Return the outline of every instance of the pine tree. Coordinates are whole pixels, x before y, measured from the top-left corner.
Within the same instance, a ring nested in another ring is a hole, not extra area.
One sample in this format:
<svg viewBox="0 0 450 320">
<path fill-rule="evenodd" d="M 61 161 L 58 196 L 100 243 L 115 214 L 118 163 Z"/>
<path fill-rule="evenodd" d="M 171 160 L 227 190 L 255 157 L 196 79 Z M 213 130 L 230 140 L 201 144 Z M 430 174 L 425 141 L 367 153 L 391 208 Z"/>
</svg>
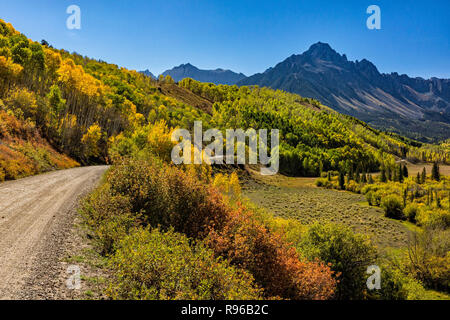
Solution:
<svg viewBox="0 0 450 320">
<path fill-rule="evenodd" d="M 392 171 L 390 166 L 388 166 L 387 169 L 387 177 L 386 177 L 388 181 L 392 181 Z"/>
<path fill-rule="evenodd" d="M 408 171 L 407 167 L 405 164 L 403 167 L 403 177 L 407 178 L 409 174 Z"/>
<path fill-rule="evenodd" d="M 432 172 L 432 179 L 438 181 L 440 181 L 440 177 L 439 166 L 437 162 L 435 162 L 433 163 Z"/>
<path fill-rule="evenodd" d="M 341 190 L 344 190 L 345 188 L 345 180 L 344 173 L 341 171 L 339 171 L 339 186 Z"/>
<path fill-rule="evenodd" d="M 437 189 L 435 193 L 436 202 L 436 206 L 437 208 L 441 208 L 441 203 Z"/>
<path fill-rule="evenodd" d="M 402 183 L 404 180 L 403 172 L 401 164 L 398 167 L 398 181 Z"/>
<path fill-rule="evenodd" d="M 380 181 L 384 183 L 387 182 L 386 171 L 385 167 L 383 166 L 382 165 L 380 177 Z"/>
<path fill-rule="evenodd" d="M 403 207 L 406 207 L 407 199 L 407 189 L 406 187 L 403 191 Z"/>
<path fill-rule="evenodd" d="M 421 184 L 421 177 L 419 172 L 417 173 L 416 182 L 417 184 Z"/>
<path fill-rule="evenodd" d="M 332 172 L 328 171 L 327 176 L 327 180 L 330 181 L 331 181 L 331 173 Z"/>
<path fill-rule="evenodd" d="M 422 184 L 426 182 L 426 168 L 424 167 L 422 171 L 421 178 Z"/>
</svg>

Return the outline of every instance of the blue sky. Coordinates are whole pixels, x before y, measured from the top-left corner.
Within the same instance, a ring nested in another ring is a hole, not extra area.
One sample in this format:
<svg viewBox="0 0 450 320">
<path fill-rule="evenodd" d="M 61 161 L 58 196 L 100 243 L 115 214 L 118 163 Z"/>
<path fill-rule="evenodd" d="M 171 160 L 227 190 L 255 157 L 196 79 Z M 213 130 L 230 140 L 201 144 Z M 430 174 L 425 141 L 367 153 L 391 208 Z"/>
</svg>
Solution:
<svg viewBox="0 0 450 320">
<path fill-rule="evenodd" d="M 413 76 L 450 78 L 450 0 L 413 1 L 317 0 L 270 1 L 228 0 L 157 0 L 109 0 L 39 0 L 0 0 L 0 18 L 12 23 L 17 29 L 34 40 L 45 39 L 54 46 L 137 70 L 150 69 L 155 75 L 178 64 L 189 62 L 204 69 L 221 67 L 250 75 L 265 70 L 293 54 L 301 53 L 318 41 L 329 43 L 337 52 L 344 53 L 352 60 L 367 58 L 375 64 L 381 72 L 399 72 Z M 66 8 L 73 3 L 81 8 L 81 30 L 71 31 L 66 28 Z M 367 6 L 377 4 L 381 10 L 381 30 L 370 30 L 366 28 Z"/>
</svg>

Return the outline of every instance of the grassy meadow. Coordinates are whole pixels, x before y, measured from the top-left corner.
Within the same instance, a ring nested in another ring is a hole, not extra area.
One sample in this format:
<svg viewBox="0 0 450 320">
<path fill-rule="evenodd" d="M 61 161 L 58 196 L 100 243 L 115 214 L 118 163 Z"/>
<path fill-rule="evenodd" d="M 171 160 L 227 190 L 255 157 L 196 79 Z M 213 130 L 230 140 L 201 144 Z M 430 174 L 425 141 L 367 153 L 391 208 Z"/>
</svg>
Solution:
<svg viewBox="0 0 450 320">
<path fill-rule="evenodd" d="M 396 220 L 385 218 L 382 209 L 369 206 L 363 195 L 348 192 L 316 187 L 314 183 L 315 178 L 306 178 L 288 177 L 280 175 L 275 177 L 265 177 L 255 174 L 251 174 L 248 178 L 243 181 L 243 195 L 247 197 L 256 205 L 266 209 L 275 215 L 285 218 L 295 218 L 303 224 L 311 224 L 315 222 L 331 222 L 345 225 L 351 227 L 355 232 L 367 234 L 380 249 L 405 247 L 408 239 L 408 225 Z"/>
</svg>

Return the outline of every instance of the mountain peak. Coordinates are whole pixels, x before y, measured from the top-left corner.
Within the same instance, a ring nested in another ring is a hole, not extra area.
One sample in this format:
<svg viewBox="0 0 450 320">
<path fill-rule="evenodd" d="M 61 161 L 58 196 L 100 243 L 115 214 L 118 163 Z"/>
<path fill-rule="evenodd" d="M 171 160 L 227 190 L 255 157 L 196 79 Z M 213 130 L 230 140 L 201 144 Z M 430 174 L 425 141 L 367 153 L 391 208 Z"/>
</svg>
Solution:
<svg viewBox="0 0 450 320">
<path fill-rule="evenodd" d="M 186 64 L 182 64 L 177 67 L 174 68 L 186 68 L 197 69 L 195 66 L 190 63 L 184 63 Z"/>
<path fill-rule="evenodd" d="M 313 44 L 307 51 L 302 54 L 309 57 L 310 57 L 314 59 L 317 59 L 329 61 L 338 61 L 343 59 L 346 60 L 346 58 L 345 58 L 338 53 L 327 43 L 318 42 L 314 44 Z"/>
<path fill-rule="evenodd" d="M 422 128 L 428 132 L 433 129 L 433 136 L 439 135 L 439 139 L 446 140 L 449 135 L 442 136 L 440 131 L 447 130 L 450 122 L 450 82 L 442 79 L 428 80 L 417 78 L 411 78 L 406 75 L 390 74 L 381 74 L 373 63 L 366 59 L 358 61 L 349 61 L 346 55 L 342 55 L 337 52 L 327 43 L 319 42 L 314 44 L 306 51 L 301 54 L 291 56 L 266 71 L 241 80 L 237 85 L 257 85 L 284 90 L 319 100 L 324 104 L 338 111 L 361 119 L 370 123 L 379 129 L 391 128 L 412 138 L 430 141 L 426 135 L 417 134 L 418 128 Z M 442 127 L 439 123 L 446 123 Z"/>
</svg>

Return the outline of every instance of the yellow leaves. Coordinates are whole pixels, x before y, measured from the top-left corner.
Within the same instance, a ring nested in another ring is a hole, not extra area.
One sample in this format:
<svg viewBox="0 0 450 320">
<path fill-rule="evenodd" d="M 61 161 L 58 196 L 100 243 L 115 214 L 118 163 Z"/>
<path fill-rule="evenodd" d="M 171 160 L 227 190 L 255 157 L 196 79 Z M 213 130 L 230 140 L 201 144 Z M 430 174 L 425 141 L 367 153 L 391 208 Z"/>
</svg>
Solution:
<svg viewBox="0 0 450 320">
<path fill-rule="evenodd" d="M 174 129 L 169 129 L 165 121 L 162 120 L 150 127 L 147 137 L 147 142 L 152 152 L 164 160 L 168 162 L 170 161 L 171 151 L 174 146 L 174 142 L 172 142 L 171 137 Z"/>
<path fill-rule="evenodd" d="M 88 128 L 87 133 L 83 135 L 82 140 L 81 140 L 85 147 L 85 156 L 88 157 L 93 156 L 91 157 L 96 157 L 100 156 L 100 153 L 99 142 L 102 136 L 102 134 L 101 127 L 97 124 L 93 124 Z"/>
<path fill-rule="evenodd" d="M 101 95 L 103 91 L 103 87 L 99 81 L 90 75 L 85 73 L 81 65 L 76 65 L 72 59 L 67 59 L 62 62 L 60 67 L 58 70 L 59 80 L 65 85 L 67 89 L 72 90 L 76 90 L 81 93 L 89 97 L 97 97 Z"/>
<path fill-rule="evenodd" d="M 54 51 L 45 47 L 44 46 L 45 62 L 47 68 L 51 74 L 55 74 L 58 69 L 61 66 L 62 60 L 60 53 Z"/>
<path fill-rule="evenodd" d="M 135 105 L 130 101 L 127 99 L 125 99 L 122 110 L 121 111 L 124 116 L 128 117 L 129 124 L 134 128 L 145 123 L 145 118 L 142 114 L 138 113 L 137 114 L 137 109 Z"/>
<path fill-rule="evenodd" d="M 238 175 L 234 171 L 232 174 L 228 176 L 225 174 L 218 174 L 214 177 L 213 184 L 222 193 L 228 196 L 232 199 L 236 200 L 240 199 L 241 195 L 241 187 L 239 183 Z"/>
<path fill-rule="evenodd" d="M 33 117 L 36 113 L 37 109 L 37 102 L 34 93 L 29 91 L 26 89 L 17 89 L 10 92 L 10 93 L 5 101 L 6 105 L 14 111 L 14 114 L 20 118 L 22 117 L 25 119 L 29 117 Z"/>
<path fill-rule="evenodd" d="M 3 56 L 0 56 L 0 75 L 2 79 L 9 78 L 14 78 L 18 76 L 22 71 L 23 67 L 18 64 L 14 63 L 11 58 L 7 58 Z"/>
</svg>

